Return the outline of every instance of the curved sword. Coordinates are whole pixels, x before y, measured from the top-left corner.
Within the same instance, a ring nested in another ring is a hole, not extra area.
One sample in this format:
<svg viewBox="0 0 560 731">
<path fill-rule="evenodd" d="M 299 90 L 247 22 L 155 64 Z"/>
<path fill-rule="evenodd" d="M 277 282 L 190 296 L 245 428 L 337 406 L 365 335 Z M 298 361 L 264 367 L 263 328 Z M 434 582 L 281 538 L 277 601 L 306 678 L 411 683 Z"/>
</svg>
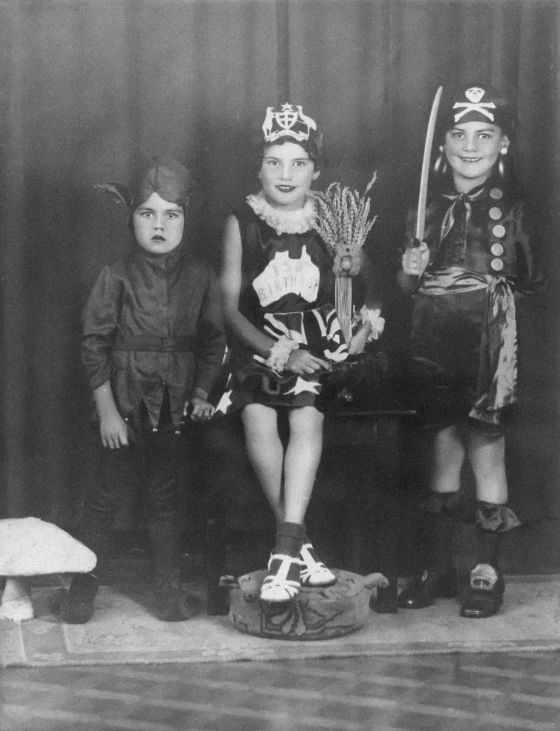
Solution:
<svg viewBox="0 0 560 731">
<path fill-rule="evenodd" d="M 422 242 L 424 234 L 427 194 L 431 152 L 437 115 L 442 93 L 442 86 L 440 86 L 435 95 L 430 114 L 426 136 L 422 164 L 419 195 L 418 199 L 417 216 L 415 233 L 415 237 L 418 242 Z"/>
</svg>

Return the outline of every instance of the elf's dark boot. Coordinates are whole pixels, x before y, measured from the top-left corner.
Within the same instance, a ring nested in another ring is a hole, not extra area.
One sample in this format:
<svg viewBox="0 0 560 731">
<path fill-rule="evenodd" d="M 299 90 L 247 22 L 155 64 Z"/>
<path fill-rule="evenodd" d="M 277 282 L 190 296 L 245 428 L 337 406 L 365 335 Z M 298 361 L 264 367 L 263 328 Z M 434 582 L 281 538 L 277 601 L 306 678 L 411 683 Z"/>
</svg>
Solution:
<svg viewBox="0 0 560 731">
<path fill-rule="evenodd" d="M 73 624 L 85 624 L 91 619 L 94 613 L 94 601 L 98 591 L 99 585 L 98 577 L 94 573 L 75 574 L 66 595 L 61 603 L 60 614 L 61 620 L 66 623 Z"/>
<path fill-rule="evenodd" d="M 424 528 L 422 532 L 427 548 L 427 568 L 413 577 L 409 584 L 398 597 L 398 607 L 417 609 L 432 605 L 436 598 L 454 598 L 457 594 L 457 574 L 453 563 L 452 552 L 457 515 L 459 511 L 458 493 L 432 493 L 424 506 Z"/>
<path fill-rule="evenodd" d="M 484 618 L 492 616 L 497 613 L 503 602 L 505 587 L 503 576 L 500 570 L 498 560 L 501 541 L 503 533 L 519 526 L 520 522 L 517 517 L 507 505 L 501 505 L 478 501 L 476 515 L 477 533 L 477 544 L 476 563 L 470 573 L 468 589 L 461 607 L 460 616 L 467 618 Z"/>
<path fill-rule="evenodd" d="M 156 611 L 159 618 L 164 621 L 174 622 L 186 620 L 193 616 L 194 610 L 188 603 L 181 586 L 179 558 L 179 530 L 174 524 L 162 523 L 149 528 L 154 554 L 154 596 Z"/>
<path fill-rule="evenodd" d="M 402 515 L 396 510 L 385 510 L 377 508 L 377 514 L 371 522 L 371 533 L 364 541 L 368 555 L 362 557 L 362 562 L 369 574 L 371 570 L 381 573 L 390 582 L 384 587 L 378 586 L 372 593 L 370 600 L 370 608 L 379 614 L 396 613 L 398 605 L 398 581 Z"/>
<path fill-rule="evenodd" d="M 99 526 L 90 526 L 84 530 L 80 540 L 95 553 L 98 559 L 96 569 L 92 572 L 74 575 L 69 588 L 61 603 L 60 610 L 60 617 L 63 622 L 71 624 L 83 624 L 88 622 L 94 614 L 94 601 L 98 591 L 99 585 L 97 570 L 106 553 L 108 542 L 108 531 Z"/>
</svg>

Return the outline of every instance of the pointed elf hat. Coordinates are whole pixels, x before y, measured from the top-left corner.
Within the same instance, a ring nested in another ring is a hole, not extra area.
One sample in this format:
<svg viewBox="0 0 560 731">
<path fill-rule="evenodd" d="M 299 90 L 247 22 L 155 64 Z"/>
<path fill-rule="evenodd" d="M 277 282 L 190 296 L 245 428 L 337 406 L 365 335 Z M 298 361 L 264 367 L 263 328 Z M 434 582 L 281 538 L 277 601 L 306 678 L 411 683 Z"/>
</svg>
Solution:
<svg viewBox="0 0 560 731">
<path fill-rule="evenodd" d="M 158 193 L 162 199 L 187 207 L 189 197 L 197 187 L 196 183 L 188 169 L 171 157 L 155 157 L 137 169 L 128 185 L 114 182 L 94 185 L 95 189 L 107 194 L 115 202 L 123 205 L 131 212 L 150 197 L 154 193 Z"/>
</svg>

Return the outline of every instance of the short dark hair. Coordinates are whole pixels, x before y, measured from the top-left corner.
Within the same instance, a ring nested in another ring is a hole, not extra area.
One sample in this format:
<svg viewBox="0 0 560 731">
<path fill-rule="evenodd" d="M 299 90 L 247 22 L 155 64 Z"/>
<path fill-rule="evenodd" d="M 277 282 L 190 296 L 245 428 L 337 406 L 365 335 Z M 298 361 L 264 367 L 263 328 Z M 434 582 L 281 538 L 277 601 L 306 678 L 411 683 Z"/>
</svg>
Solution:
<svg viewBox="0 0 560 731">
<path fill-rule="evenodd" d="M 292 143 L 297 145 L 306 151 L 310 159 L 314 164 L 316 170 L 322 169 L 321 168 L 323 160 L 322 156 L 321 145 L 310 138 L 309 140 L 298 141 L 288 136 L 284 136 L 272 142 L 261 141 L 259 148 L 259 154 L 257 160 L 258 170 L 261 167 L 263 158 L 267 149 L 273 146 L 280 145 L 287 143 Z"/>
</svg>

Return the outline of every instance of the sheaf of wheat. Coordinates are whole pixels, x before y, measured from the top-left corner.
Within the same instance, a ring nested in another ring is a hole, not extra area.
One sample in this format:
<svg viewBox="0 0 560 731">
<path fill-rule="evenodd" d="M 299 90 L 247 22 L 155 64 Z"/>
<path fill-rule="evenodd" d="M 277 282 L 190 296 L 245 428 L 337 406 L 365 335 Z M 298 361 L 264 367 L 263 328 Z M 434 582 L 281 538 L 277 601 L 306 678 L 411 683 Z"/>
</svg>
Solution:
<svg viewBox="0 0 560 731">
<path fill-rule="evenodd" d="M 332 255 L 356 254 L 358 249 L 362 247 L 377 217 L 370 218 L 370 200 L 367 195 L 377 178 L 375 172 L 365 189 L 363 196 L 356 190 L 342 185 L 338 182 L 331 183 L 325 192 L 316 193 L 316 201 L 317 215 L 315 227 L 327 245 Z"/>
<path fill-rule="evenodd" d="M 375 171 L 362 196 L 357 190 L 342 185 L 338 182 L 331 183 L 324 193 L 316 193 L 316 205 L 317 213 L 315 227 L 325 242 L 332 256 L 360 260 L 360 251 L 377 217 L 370 218 L 370 200 L 367 195 L 377 178 Z M 349 344 L 352 334 L 353 307 L 352 298 L 352 279 L 348 276 L 337 276 L 335 284 L 335 305 L 345 341 Z"/>
</svg>

